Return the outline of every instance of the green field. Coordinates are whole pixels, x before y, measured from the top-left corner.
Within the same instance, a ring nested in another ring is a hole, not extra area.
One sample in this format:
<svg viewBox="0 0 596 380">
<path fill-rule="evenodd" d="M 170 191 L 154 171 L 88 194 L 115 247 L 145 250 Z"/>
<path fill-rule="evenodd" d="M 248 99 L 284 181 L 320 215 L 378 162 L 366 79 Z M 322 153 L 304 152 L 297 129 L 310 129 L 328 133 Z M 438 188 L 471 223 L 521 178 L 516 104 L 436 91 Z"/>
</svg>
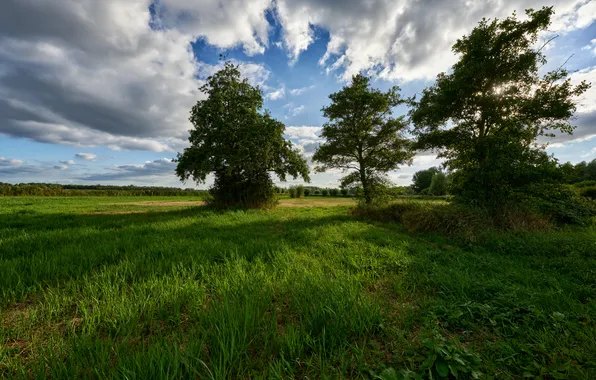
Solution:
<svg viewBox="0 0 596 380">
<path fill-rule="evenodd" d="M 215 211 L 200 205 L 196 197 L 132 198 L 0 198 L 0 378 L 117 378 L 140 379 L 173 378 L 225 379 L 232 378 L 372 378 L 395 379 L 418 375 L 435 378 L 450 373 L 465 379 L 473 375 L 506 379 L 526 377 L 596 379 L 596 230 L 583 229 L 560 232 L 497 235 L 474 244 L 434 236 L 408 234 L 399 224 L 370 222 L 349 215 L 350 200 L 329 198 L 282 200 L 281 207 L 271 211 Z"/>
</svg>

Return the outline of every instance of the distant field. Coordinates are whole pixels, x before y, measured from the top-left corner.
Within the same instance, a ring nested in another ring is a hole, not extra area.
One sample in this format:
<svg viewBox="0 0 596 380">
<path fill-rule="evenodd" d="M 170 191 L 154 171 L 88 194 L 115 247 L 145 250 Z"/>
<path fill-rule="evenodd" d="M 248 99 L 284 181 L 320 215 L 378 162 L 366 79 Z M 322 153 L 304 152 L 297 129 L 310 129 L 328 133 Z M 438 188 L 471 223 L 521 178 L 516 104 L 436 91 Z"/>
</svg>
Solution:
<svg viewBox="0 0 596 380">
<path fill-rule="evenodd" d="M 226 379 L 231 378 L 365 378 L 400 379 L 412 373 L 435 378 L 446 373 L 508 379 L 525 377 L 596 379 L 596 231 L 592 228 L 549 233 L 498 235 L 480 243 L 470 244 L 433 235 L 409 235 L 398 224 L 370 222 L 349 216 L 350 198 L 315 197 L 299 199 L 283 198 L 277 210 L 218 212 L 203 206 L 192 197 L 48 198 L 0 198 L 0 378 L 118 378 L 141 379 L 172 378 Z"/>
</svg>

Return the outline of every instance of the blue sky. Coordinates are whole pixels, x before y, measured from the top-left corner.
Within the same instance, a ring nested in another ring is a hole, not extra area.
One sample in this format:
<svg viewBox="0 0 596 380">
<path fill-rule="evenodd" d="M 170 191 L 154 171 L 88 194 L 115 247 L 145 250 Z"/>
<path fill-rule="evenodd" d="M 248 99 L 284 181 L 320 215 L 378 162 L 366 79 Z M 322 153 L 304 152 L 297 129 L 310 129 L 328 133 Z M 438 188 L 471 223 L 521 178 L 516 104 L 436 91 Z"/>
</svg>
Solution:
<svg viewBox="0 0 596 380">
<path fill-rule="evenodd" d="M 556 14 L 550 31 L 560 36 L 548 45 L 545 71 L 565 63 L 575 81 L 587 80 L 596 86 L 596 0 L 510 1 L 498 0 L 437 2 L 429 0 L 325 0 L 125 0 L 39 0 L 35 1 L 5 0 L 0 6 L 0 182 L 40 182 L 185 186 L 176 179 L 171 159 L 186 146 L 189 107 L 204 96 L 197 90 L 209 74 L 218 69 L 220 52 L 238 64 L 246 78 L 263 89 L 266 108 L 287 126 L 286 136 L 309 158 L 321 140 L 318 134 L 324 121 L 320 109 L 328 103 L 328 95 L 340 89 L 358 71 L 373 77 L 373 86 L 383 89 L 399 84 L 404 96 L 412 96 L 431 84 L 438 73 L 449 69 L 456 59 L 450 48 L 457 38 L 469 32 L 481 18 L 504 17 L 515 11 L 523 15 L 523 9 L 554 5 Z M 550 140 L 549 151 L 562 161 L 577 162 L 596 158 L 596 87 L 579 100 L 575 134 Z M 389 174 L 397 184 L 408 185 L 414 172 L 440 163 L 431 153 L 417 155 L 413 165 Z M 341 171 L 313 175 L 313 185 L 337 186 Z M 408 111 L 396 108 L 396 115 Z"/>
</svg>

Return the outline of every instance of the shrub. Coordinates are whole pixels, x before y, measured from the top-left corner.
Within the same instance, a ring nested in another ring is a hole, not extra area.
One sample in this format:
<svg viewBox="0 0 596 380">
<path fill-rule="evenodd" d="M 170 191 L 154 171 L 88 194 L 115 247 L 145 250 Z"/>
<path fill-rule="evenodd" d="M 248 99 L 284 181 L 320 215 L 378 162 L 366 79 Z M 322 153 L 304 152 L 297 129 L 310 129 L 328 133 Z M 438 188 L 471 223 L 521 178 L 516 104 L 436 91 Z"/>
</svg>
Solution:
<svg viewBox="0 0 596 380">
<path fill-rule="evenodd" d="M 592 186 L 592 187 L 582 187 L 579 193 L 581 196 L 593 199 L 596 199 L 596 186 Z"/>
<path fill-rule="evenodd" d="M 309 196 L 311 194 L 311 190 L 309 188 L 305 188 L 304 191 L 304 196 Z"/>
<path fill-rule="evenodd" d="M 322 196 L 327 196 L 329 193 L 330 192 L 326 189 L 323 189 L 321 192 Z"/>
<path fill-rule="evenodd" d="M 348 189 L 342 188 L 340 191 L 343 196 L 347 196 L 349 193 Z"/>
<path fill-rule="evenodd" d="M 429 194 L 436 196 L 441 196 L 446 195 L 447 191 L 447 176 L 442 172 L 438 172 L 433 175 L 429 189 Z"/>
<path fill-rule="evenodd" d="M 296 186 L 296 197 L 299 198 L 303 196 L 304 196 L 305 189 L 303 185 L 300 185 Z"/>
<path fill-rule="evenodd" d="M 331 196 L 338 196 L 339 192 L 339 190 L 334 188 L 335 189 L 331 189 L 329 192 Z"/>
<path fill-rule="evenodd" d="M 295 187 L 290 187 L 288 191 L 289 194 L 291 198 L 296 198 L 297 196 L 297 191 Z"/>
<path fill-rule="evenodd" d="M 314 195 L 318 196 L 322 194 L 321 193 L 319 190 L 315 190 L 314 193 Z"/>
</svg>

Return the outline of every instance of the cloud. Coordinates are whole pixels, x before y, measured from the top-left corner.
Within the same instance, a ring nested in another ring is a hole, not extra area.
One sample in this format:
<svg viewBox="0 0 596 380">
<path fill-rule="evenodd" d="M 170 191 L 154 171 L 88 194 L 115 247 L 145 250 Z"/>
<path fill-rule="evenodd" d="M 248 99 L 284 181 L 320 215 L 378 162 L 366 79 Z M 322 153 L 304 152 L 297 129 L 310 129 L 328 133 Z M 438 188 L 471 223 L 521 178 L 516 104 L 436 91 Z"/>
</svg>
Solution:
<svg viewBox="0 0 596 380">
<path fill-rule="evenodd" d="M 252 85 L 259 86 L 264 89 L 268 89 L 269 87 L 266 83 L 270 77 L 271 73 L 264 65 L 252 62 L 246 62 L 232 59 L 228 62 L 238 66 L 238 69 L 243 77 L 247 78 Z M 210 64 L 202 62 L 197 62 L 197 74 L 202 79 L 207 79 L 207 78 L 223 68 L 223 61 L 216 64 Z"/>
<path fill-rule="evenodd" d="M 319 135 L 323 128 L 319 126 L 290 126 L 285 128 L 285 132 L 284 133 L 288 138 L 293 139 L 307 139 L 320 140 Z"/>
<path fill-rule="evenodd" d="M 55 164 L 54 169 L 59 170 L 63 170 L 68 169 L 68 166 L 66 165 L 56 165 Z"/>
<path fill-rule="evenodd" d="M 268 99 L 273 100 L 278 100 L 285 97 L 285 86 L 283 86 L 278 89 L 268 93 L 265 97 Z"/>
<path fill-rule="evenodd" d="M 298 115 L 304 111 L 305 107 L 306 106 L 302 105 L 297 106 L 292 103 L 288 103 L 282 108 L 286 109 L 286 118 L 292 117 Z"/>
<path fill-rule="evenodd" d="M 66 165 L 76 165 L 76 162 L 73 160 L 62 160 L 58 162 Z"/>
<path fill-rule="evenodd" d="M 22 160 L 10 159 L 2 157 L 0 157 L 0 167 L 17 167 L 23 165 L 24 162 Z"/>
<path fill-rule="evenodd" d="M 131 164 L 119 165 L 109 168 L 109 170 L 103 173 L 91 174 L 78 178 L 87 181 L 103 181 L 126 180 L 137 180 L 143 177 L 166 177 L 173 176 L 177 164 L 170 159 L 164 158 L 153 161 L 147 161 L 143 164 Z"/>
<path fill-rule="evenodd" d="M 389 80 L 429 79 L 450 67 L 456 60 L 450 48 L 457 39 L 467 33 L 484 17 L 505 17 L 515 10 L 521 15 L 526 8 L 539 9 L 544 3 L 537 0 L 521 0 L 514 2 L 502 0 L 478 1 L 458 0 L 439 2 L 428 0 L 417 1 L 361 0 L 331 0 L 323 2 L 314 0 L 277 0 L 277 11 L 282 28 L 284 44 L 291 62 L 295 62 L 308 47 L 316 41 L 313 25 L 328 30 L 330 38 L 326 52 L 319 62 L 330 71 L 341 69 L 340 75 L 344 80 L 361 71 Z M 596 3 L 585 0 L 555 0 L 550 4 L 555 6 L 556 14 L 552 29 L 567 31 L 588 26 L 596 17 Z"/>
<path fill-rule="evenodd" d="M 93 161 L 98 157 L 94 154 L 92 153 L 77 153 L 75 156 L 80 159 L 82 159 L 88 161 Z"/>
<path fill-rule="evenodd" d="M 190 46 L 191 36 L 174 29 L 153 29 L 148 0 L 111 0 L 97 1 L 85 0 L 74 3 L 65 0 L 35 2 L 15 0 L 3 1 L 0 19 L 0 133 L 16 137 L 24 137 L 37 141 L 78 146 L 105 145 L 114 149 L 165 150 L 164 139 L 185 139 L 189 128 L 188 111 L 201 95 L 197 89 L 202 82 L 197 77 L 196 61 Z M 55 134 L 59 137 L 48 139 L 47 134 Z M 78 130 L 82 131 L 79 135 L 71 133 Z"/>
<path fill-rule="evenodd" d="M 314 84 L 310 86 L 300 88 L 292 89 L 290 90 L 290 94 L 295 96 L 300 95 L 305 92 L 311 90 L 315 88 Z"/>
<path fill-rule="evenodd" d="M 582 50 L 591 50 L 594 55 L 596 55 L 596 39 L 592 39 L 589 44 L 583 47 L 582 46 Z"/>
</svg>

